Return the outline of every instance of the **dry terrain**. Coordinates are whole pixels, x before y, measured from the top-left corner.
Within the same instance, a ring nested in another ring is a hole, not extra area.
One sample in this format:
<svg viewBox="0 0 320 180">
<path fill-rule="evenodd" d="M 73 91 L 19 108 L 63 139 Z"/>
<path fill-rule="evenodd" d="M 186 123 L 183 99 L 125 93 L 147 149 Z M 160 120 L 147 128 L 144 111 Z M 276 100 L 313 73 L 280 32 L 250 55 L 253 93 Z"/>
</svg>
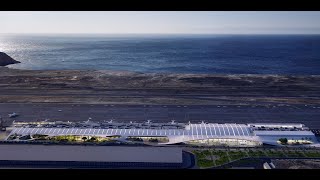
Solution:
<svg viewBox="0 0 320 180">
<path fill-rule="evenodd" d="M 0 70 L 0 103 L 25 103 L 30 102 L 53 103 L 77 103 L 100 104 L 172 104 L 207 105 L 245 105 L 281 103 L 288 104 L 320 104 L 319 93 L 320 95 L 320 76 L 287 76 L 265 75 L 207 75 L 185 74 L 148 74 L 128 72 L 98 71 L 89 70 L 41 71 L 17 70 L 1 67 Z"/>
<path fill-rule="evenodd" d="M 272 160 L 272 161 L 277 169 L 320 169 L 320 160 L 316 159 L 278 159 L 276 160 Z"/>
<path fill-rule="evenodd" d="M 303 123 L 312 128 L 320 128 L 318 120 L 320 113 L 320 76 L 288 76 L 266 75 L 210 75 L 188 74 L 149 74 L 130 72 L 89 70 L 64 70 L 56 71 L 22 70 L 0 67 L 0 115 L 6 120 L 10 119 L 7 114 L 15 112 L 21 115 L 15 119 L 31 121 L 48 119 L 57 120 L 84 121 L 90 117 L 95 120 L 142 121 L 148 120 L 169 122 L 173 119 L 180 122 L 194 122 L 205 121 L 221 123 L 279 122 Z"/>
</svg>

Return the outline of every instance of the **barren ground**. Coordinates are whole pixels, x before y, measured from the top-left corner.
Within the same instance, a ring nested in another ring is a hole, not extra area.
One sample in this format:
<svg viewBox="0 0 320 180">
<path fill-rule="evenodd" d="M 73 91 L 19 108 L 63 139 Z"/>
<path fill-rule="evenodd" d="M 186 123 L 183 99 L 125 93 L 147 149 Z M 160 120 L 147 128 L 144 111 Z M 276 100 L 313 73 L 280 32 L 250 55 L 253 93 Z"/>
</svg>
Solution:
<svg viewBox="0 0 320 180">
<path fill-rule="evenodd" d="M 320 76 L 287 76 L 265 75 L 207 75 L 185 74 L 147 74 L 128 72 L 123 72 L 82 70 L 46 71 L 17 70 L 2 67 L 0 70 L 0 103 L 25 103 L 29 102 L 48 103 L 77 103 L 100 104 L 172 104 L 207 105 L 242 105 L 282 103 L 289 104 L 320 104 L 319 93 L 320 95 Z"/>
<path fill-rule="evenodd" d="M 276 167 L 276 169 L 320 169 L 320 160 L 314 159 L 305 159 L 301 160 L 297 159 L 278 159 L 276 160 L 272 160 L 272 161 Z"/>
<path fill-rule="evenodd" d="M 174 119 L 180 122 L 197 121 L 205 121 L 221 123 L 282 122 L 304 123 L 311 128 L 320 128 L 318 120 L 320 113 L 320 76 L 288 76 L 266 75 L 210 75 L 188 74 L 148 74 L 129 72 L 110 71 L 76 70 L 47 71 L 10 69 L 5 67 L 0 67 L 0 116 L 9 119 L 7 113 L 17 112 L 21 115 L 15 119 L 31 121 L 48 119 L 78 121 L 87 120 L 89 116 L 94 120 L 106 120 L 115 119 L 121 121 L 144 121 L 148 120 L 168 122 Z"/>
</svg>

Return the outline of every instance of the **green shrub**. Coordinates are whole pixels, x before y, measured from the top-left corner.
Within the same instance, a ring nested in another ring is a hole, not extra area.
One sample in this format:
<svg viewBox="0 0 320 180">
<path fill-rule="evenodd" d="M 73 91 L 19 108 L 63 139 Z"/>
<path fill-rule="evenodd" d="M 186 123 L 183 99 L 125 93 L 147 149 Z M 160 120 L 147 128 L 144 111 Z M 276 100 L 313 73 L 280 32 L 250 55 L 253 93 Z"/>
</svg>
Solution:
<svg viewBox="0 0 320 180">
<path fill-rule="evenodd" d="M 206 159 L 198 159 L 197 164 L 198 162 L 198 166 L 203 168 L 212 167 L 214 165 L 213 162 L 213 161 Z"/>
<path fill-rule="evenodd" d="M 287 144 L 288 142 L 287 138 L 280 138 L 279 140 L 281 144 Z"/>
</svg>

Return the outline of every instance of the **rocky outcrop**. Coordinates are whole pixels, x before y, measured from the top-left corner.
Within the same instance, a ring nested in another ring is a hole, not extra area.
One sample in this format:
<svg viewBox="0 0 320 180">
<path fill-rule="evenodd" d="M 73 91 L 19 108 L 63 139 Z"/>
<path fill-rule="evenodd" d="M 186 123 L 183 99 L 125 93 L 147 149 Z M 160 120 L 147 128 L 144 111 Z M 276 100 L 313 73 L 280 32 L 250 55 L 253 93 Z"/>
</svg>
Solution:
<svg viewBox="0 0 320 180">
<path fill-rule="evenodd" d="M 20 63 L 20 62 L 15 60 L 6 54 L 7 53 L 0 52 L 0 66 L 4 66 L 12 64 Z"/>
</svg>

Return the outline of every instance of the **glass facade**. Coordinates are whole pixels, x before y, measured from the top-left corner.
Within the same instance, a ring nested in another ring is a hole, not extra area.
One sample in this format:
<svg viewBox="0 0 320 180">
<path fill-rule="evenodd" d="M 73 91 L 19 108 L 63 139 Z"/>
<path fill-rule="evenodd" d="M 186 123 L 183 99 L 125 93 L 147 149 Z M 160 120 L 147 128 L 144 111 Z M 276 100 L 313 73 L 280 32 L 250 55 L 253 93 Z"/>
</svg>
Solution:
<svg viewBox="0 0 320 180">
<path fill-rule="evenodd" d="M 185 143 L 188 144 L 193 145 L 210 146 L 222 146 L 239 147 L 243 146 L 246 147 L 251 147 L 260 146 L 263 144 L 260 142 L 254 141 L 242 139 L 221 138 L 215 138 L 213 139 L 208 139 L 196 140 L 192 140 Z"/>
</svg>

